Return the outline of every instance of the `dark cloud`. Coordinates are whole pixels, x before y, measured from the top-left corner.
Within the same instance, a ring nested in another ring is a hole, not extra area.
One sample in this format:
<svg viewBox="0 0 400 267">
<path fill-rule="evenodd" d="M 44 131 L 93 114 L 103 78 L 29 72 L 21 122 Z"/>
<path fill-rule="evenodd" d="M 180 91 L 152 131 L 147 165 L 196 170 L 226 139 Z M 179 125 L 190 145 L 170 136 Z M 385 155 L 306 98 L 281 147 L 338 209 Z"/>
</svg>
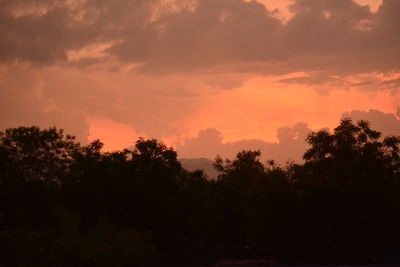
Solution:
<svg viewBox="0 0 400 267">
<path fill-rule="evenodd" d="M 0 41 L 0 61 L 4 63 L 19 61 L 25 61 L 40 64 L 53 64 L 63 62 L 67 60 L 67 56 L 66 52 L 71 49 L 79 48 L 92 41 L 94 37 L 94 33 L 88 29 L 87 23 L 83 22 L 74 22 L 74 16 L 76 12 L 67 6 L 56 3 L 61 1 L 25 1 L 9 1 L 5 0 L 0 2 L 0 32 L 2 37 Z"/>
<path fill-rule="evenodd" d="M 289 85 L 301 85 L 316 88 L 319 92 L 327 93 L 333 90 L 338 89 L 347 90 L 351 88 L 354 88 L 365 91 L 391 90 L 394 96 L 400 87 L 399 79 L 393 79 L 385 81 L 375 73 L 364 74 L 348 75 L 335 75 L 331 73 L 327 72 L 310 72 L 299 76 L 289 78 L 279 79 L 276 81 L 279 83 Z"/>
<path fill-rule="evenodd" d="M 382 85 L 390 89 L 396 89 L 400 88 L 400 78 L 396 78 L 398 79 L 393 79 L 382 82 Z"/>
<path fill-rule="evenodd" d="M 2 36 L 0 43 L 0 61 L 8 62 L 17 60 L 45 64 L 54 64 L 67 61 L 68 52 L 90 46 L 107 43 L 111 44 L 103 52 L 108 55 L 107 60 L 115 60 L 120 64 L 137 64 L 136 71 L 148 73 L 171 73 L 193 71 L 224 72 L 242 70 L 264 73 L 309 71 L 319 72 L 326 77 L 334 75 L 350 75 L 355 73 L 399 71 L 400 21 L 398 14 L 400 7 L 398 0 L 385 0 L 376 13 L 371 12 L 367 6 L 361 6 L 351 0 L 323 0 L 319 1 L 295 0 L 290 9 L 294 16 L 285 24 L 274 17 L 274 13 L 255 1 L 229 0 L 173 1 L 175 8 L 156 9 L 162 4 L 162 0 L 132 0 L 110 1 L 98 0 L 76 1 L 71 4 L 67 1 L 23 0 L 2 0 L 0 4 L 0 32 Z M 98 60 L 81 58 L 82 65 L 99 64 Z"/>
<path fill-rule="evenodd" d="M 144 64 L 139 69 L 144 72 L 181 71 L 208 69 L 212 69 L 219 66 L 261 61 L 271 59 L 274 55 L 268 46 L 280 25 L 279 21 L 271 16 L 264 6 L 255 2 L 245 2 L 241 0 L 222 0 L 218 1 L 208 0 L 198 1 L 195 11 L 185 10 L 174 13 L 167 13 L 151 25 L 160 30 L 153 33 L 152 37 L 146 45 L 146 49 L 140 50 L 140 55 L 144 57 L 140 62 Z M 134 36 L 130 36 L 123 42 L 108 51 L 122 60 L 136 55 L 138 51 L 134 42 L 138 39 Z"/>
<path fill-rule="evenodd" d="M 321 73 L 316 73 L 305 76 L 295 77 L 291 78 L 287 78 L 278 80 L 279 83 L 290 84 L 300 84 L 309 86 L 313 86 L 321 84 L 327 83 L 331 85 L 334 84 L 338 84 L 343 85 L 343 80 L 336 77 L 335 77 Z"/>
</svg>

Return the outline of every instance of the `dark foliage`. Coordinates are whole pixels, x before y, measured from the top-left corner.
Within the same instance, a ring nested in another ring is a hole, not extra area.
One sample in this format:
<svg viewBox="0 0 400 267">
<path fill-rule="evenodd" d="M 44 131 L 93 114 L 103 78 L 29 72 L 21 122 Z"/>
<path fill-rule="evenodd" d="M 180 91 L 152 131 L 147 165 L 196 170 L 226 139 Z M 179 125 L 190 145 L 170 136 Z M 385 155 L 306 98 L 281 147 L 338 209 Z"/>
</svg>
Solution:
<svg viewBox="0 0 400 267">
<path fill-rule="evenodd" d="M 333 133 L 323 130 L 310 134 L 306 141 L 311 145 L 304 155 L 304 164 L 290 163 L 283 167 L 272 162 L 260 163 L 260 151 L 240 151 L 232 161 L 216 157 L 215 167 L 220 173 L 217 180 L 210 180 L 200 171 L 190 172 L 183 169 L 174 150 L 155 140 L 138 139 L 134 151 L 127 150 L 110 153 L 101 152 L 102 144 L 98 139 L 86 146 L 76 143 L 72 137 L 55 128 L 44 130 L 34 127 L 22 127 L 6 130 L 0 137 L 0 265 L 96 265 L 137 266 L 158 254 L 209 249 L 210 244 L 222 244 L 239 248 L 266 248 L 277 251 L 284 249 L 299 250 L 327 250 L 400 245 L 400 156 L 399 152 L 400 138 L 392 136 L 383 138 L 364 121 L 354 122 L 345 118 Z"/>
</svg>

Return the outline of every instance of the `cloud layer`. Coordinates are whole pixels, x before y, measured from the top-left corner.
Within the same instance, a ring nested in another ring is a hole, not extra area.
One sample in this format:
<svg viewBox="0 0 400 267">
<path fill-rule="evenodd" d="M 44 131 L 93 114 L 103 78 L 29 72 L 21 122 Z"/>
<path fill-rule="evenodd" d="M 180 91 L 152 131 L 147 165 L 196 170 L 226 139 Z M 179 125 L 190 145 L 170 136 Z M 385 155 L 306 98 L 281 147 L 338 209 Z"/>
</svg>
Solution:
<svg viewBox="0 0 400 267">
<path fill-rule="evenodd" d="M 0 59 L 2 63 L 23 61 L 40 64 L 72 63 L 68 55 L 83 49 L 99 50 L 97 56 L 83 54 L 81 58 L 73 60 L 75 64 L 87 65 L 96 64 L 106 60 L 113 60 L 119 64 L 135 64 L 137 71 L 149 73 L 165 73 L 194 71 L 247 72 L 260 72 L 268 74 L 297 72 L 302 71 L 324 73 L 325 77 L 371 72 L 399 72 L 400 20 L 398 14 L 400 3 L 396 0 L 385 0 L 376 12 L 371 12 L 368 6 L 362 6 L 351 0 L 296 0 L 289 8 L 293 15 L 287 23 L 278 20 L 269 7 L 254 1 L 232 0 L 204 0 L 200 1 L 180 0 L 169 1 L 153 0 L 127 0 L 115 1 L 93 0 L 58 1 L 34 0 L 1 0 L 0 5 L 1 36 L 0 45 Z"/>
</svg>

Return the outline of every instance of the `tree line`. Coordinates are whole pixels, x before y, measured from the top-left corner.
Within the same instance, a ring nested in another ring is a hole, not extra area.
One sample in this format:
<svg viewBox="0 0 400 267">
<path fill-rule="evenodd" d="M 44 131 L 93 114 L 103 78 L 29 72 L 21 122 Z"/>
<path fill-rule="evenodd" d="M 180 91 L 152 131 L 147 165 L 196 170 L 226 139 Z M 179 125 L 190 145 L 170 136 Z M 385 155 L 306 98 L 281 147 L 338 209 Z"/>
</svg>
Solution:
<svg viewBox="0 0 400 267">
<path fill-rule="evenodd" d="M 344 118 L 333 131 L 323 130 L 312 132 L 305 141 L 309 144 L 309 149 L 305 151 L 303 163 L 288 162 L 284 167 L 272 161 L 260 162 L 260 151 L 241 151 L 232 159 L 215 158 L 214 166 L 219 173 L 218 179 L 209 179 L 201 170 L 190 172 L 181 167 L 176 151 L 155 139 L 138 139 L 134 149 L 106 153 L 101 151 L 103 144 L 98 140 L 82 146 L 71 136 L 56 128 L 21 127 L 4 130 L 0 136 L 0 265 L 54 265 L 58 266 L 87 265 L 139 266 L 159 254 L 190 249 L 203 249 L 210 243 L 228 244 L 232 246 L 298 250 L 358 248 L 384 245 L 395 247 L 400 245 L 400 137 L 392 136 L 383 137 L 365 121 L 354 122 Z M 190 240 L 190 247 L 179 245 Z"/>
</svg>

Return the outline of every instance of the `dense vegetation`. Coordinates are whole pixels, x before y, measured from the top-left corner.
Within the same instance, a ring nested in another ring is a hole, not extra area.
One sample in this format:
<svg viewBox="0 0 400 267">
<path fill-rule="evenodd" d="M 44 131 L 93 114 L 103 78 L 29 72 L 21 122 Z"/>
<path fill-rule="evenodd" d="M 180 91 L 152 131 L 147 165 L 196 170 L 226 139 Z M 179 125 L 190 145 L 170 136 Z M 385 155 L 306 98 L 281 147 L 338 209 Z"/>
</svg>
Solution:
<svg viewBox="0 0 400 267">
<path fill-rule="evenodd" d="M 185 240 L 198 248 L 213 243 L 250 247 L 278 249 L 329 249 L 400 245 L 400 138 L 392 136 L 384 138 L 364 121 L 355 123 L 346 118 L 332 133 L 325 130 L 311 133 L 306 140 L 311 146 L 304 154 L 304 164 L 289 163 L 285 166 L 278 166 L 272 161 L 261 163 L 259 151 L 240 151 L 232 161 L 216 157 L 215 166 L 220 174 L 217 180 L 208 179 L 201 171 L 189 172 L 182 168 L 175 151 L 156 140 L 138 139 L 134 151 L 101 152 L 102 144 L 99 140 L 83 146 L 57 128 L 42 130 L 36 127 L 22 127 L 6 130 L 0 137 L 0 265 L 90 265 L 137 266 L 155 255 L 169 251 Z"/>
</svg>

